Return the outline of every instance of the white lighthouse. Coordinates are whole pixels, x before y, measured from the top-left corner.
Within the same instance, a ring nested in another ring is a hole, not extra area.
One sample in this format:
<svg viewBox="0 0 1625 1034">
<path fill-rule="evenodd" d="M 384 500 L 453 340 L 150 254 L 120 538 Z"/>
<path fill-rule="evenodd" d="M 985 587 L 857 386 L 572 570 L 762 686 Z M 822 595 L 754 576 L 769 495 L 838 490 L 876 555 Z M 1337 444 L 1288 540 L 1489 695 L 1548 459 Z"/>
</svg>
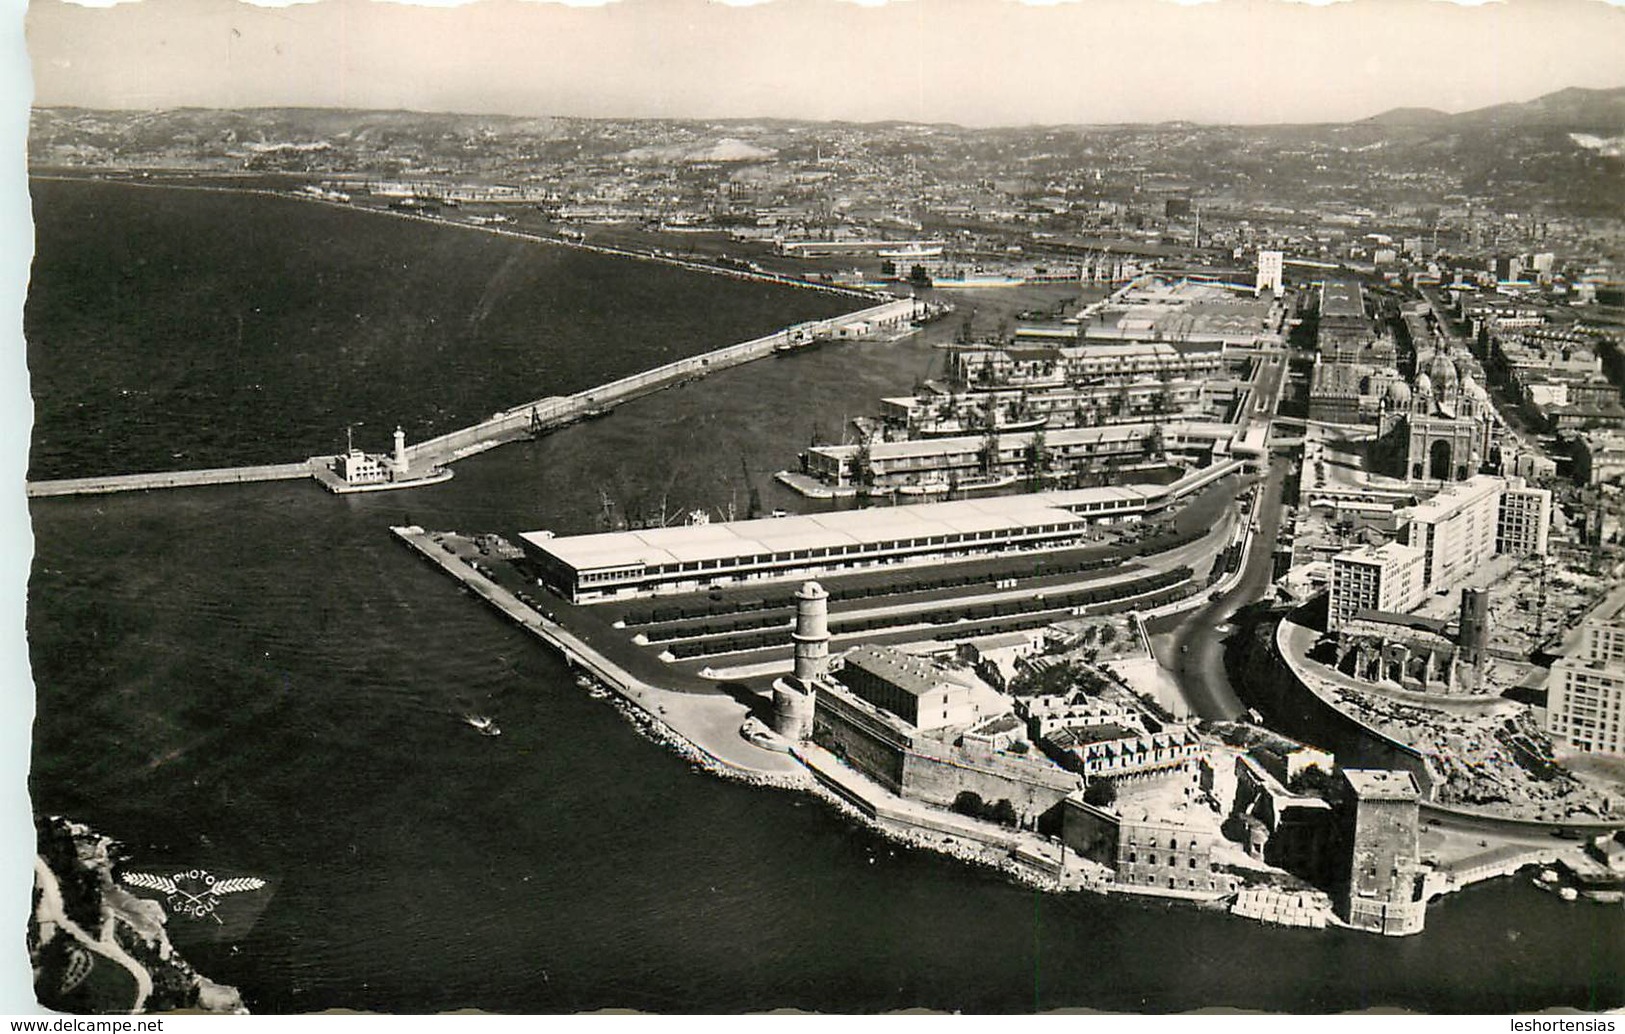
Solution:
<svg viewBox="0 0 1625 1034">
<path fill-rule="evenodd" d="M 404 478 L 410 471 L 410 462 L 406 450 L 404 430 L 398 425 L 393 433 L 393 462 L 394 478 L 399 479 Z"/>
</svg>

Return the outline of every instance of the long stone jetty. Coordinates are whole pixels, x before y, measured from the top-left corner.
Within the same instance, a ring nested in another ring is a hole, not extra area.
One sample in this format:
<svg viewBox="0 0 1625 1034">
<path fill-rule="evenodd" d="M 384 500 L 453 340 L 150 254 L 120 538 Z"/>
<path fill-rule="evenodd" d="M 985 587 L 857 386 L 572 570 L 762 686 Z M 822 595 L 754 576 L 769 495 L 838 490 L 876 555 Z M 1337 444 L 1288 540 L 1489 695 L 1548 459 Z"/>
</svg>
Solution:
<svg viewBox="0 0 1625 1034">
<path fill-rule="evenodd" d="M 220 484 L 235 484 L 306 478 L 311 476 L 310 460 L 292 463 L 241 467 L 143 473 L 29 482 L 26 487 L 28 497 L 41 497 L 112 493 L 156 489 L 178 488 Z"/>
<path fill-rule="evenodd" d="M 898 331 L 910 325 L 920 309 L 914 298 L 895 298 L 856 312 L 795 325 L 758 338 L 680 360 L 570 395 L 546 397 L 497 413 L 482 422 L 410 446 L 406 452 L 415 467 L 443 465 L 490 448 L 606 412 L 615 405 L 709 373 L 737 366 L 770 354 L 782 346 L 795 347 L 825 338 L 861 338 Z M 320 457 L 284 464 L 33 481 L 25 486 L 29 497 L 98 494 L 315 477 L 315 468 L 332 457 Z"/>
<path fill-rule="evenodd" d="M 832 318 L 798 324 L 755 339 L 680 360 L 571 395 L 542 398 L 495 414 L 483 422 L 410 446 L 407 451 L 414 464 L 442 464 L 542 431 L 608 412 L 614 405 L 699 377 L 758 359 L 783 346 L 792 348 L 821 338 L 838 337 L 860 338 L 909 326 L 918 313 L 919 304 L 914 298 L 901 298 Z"/>
</svg>

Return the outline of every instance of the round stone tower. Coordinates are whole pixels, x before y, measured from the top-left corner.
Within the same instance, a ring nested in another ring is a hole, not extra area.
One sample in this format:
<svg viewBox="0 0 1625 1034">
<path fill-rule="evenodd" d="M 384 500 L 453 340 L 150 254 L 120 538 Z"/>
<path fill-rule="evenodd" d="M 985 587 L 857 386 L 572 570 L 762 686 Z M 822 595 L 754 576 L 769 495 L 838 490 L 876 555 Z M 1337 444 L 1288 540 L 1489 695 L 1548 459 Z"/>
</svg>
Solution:
<svg viewBox="0 0 1625 1034">
<path fill-rule="evenodd" d="M 773 687 L 773 730 L 786 739 L 797 742 L 811 738 L 817 683 L 827 669 L 829 637 L 827 611 L 828 594 L 815 582 L 808 581 L 796 594 L 796 618 L 792 639 L 794 646 L 794 673 L 789 677 L 776 680 Z"/>
<path fill-rule="evenodd" d="M 1463 663 L 1481 669 L 1485 663 L 1489 638 L 1489 593 L 1484 589 L 1464 588 L 1461 594 L 1461 603 L 1459 615 L 1458 656 Z"/>
<path fill-rule="evenodd" d="M 822 676 L 827 667 L 829 633 L 827 612 L 828 593 L 816 582 L 809 581 L 794 595 L 797 601 L 795 630 L 792 635 L 795 650 L 794 675 L 799 681 L 809 684 Z"/>
</svg>

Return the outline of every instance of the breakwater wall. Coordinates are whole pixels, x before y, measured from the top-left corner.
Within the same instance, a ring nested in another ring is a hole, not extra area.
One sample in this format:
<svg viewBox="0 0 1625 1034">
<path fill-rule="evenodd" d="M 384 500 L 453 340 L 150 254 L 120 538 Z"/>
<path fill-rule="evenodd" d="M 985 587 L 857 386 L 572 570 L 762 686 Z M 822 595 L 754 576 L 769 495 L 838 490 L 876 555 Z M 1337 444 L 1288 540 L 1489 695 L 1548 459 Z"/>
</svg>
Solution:
<svg viewBox="0 0 1625 1034">
<path fill-rule="evenodd" d="M 440 546 L 432 534 L 417 526 L 395 526 L 390 529 L 397 540 L 446 574 L 457 580 L 500 614 L 513 621 L 558 653 L 572 668 L 610 691 L 627 717 L 632 718 L 641 731 L 714 774 L 765 786 L 800 787 L 808 781 L 804 771 L 793 765 L 782 766 L 776 762 L 758 767 L 745 758 L 723 756 L 733 750 L 751 747 L 735 730 L 749 712 L 741 707 L 731 728 L 727 719 L 719 723 L 715 714 L 688 714 L 674 702 L 687 694 L 661 689 L 640 680 L 567 629 L 524 604 L 509 591 Z"/>
<path fill-rule="evenodd" d="M 295 463 L 242 467 L 160 472 L 37 481 L 26 484 L 26 493 L 29 498 L 109 493 L 192 487 L 220 484 L 237 484 L 306 478 L 311 476 L 311 466 L 309 460 Z"/>
<path fill-rule="evenodd" d="M 483 422 L 408 446 L 409 459 L 417 466 L 446 464 L 500 445 L 600 414 L 616 404 L 769 355 L 780 345 L 805 343 L 821 336 L 842 336 L 847 329 L 862 327 L 871 332 L 895 331 L 912 323 L 919 306 L 913 298 L 902 298 L 832 318 L 798 324 L 755 339 L 677 361 L 570 395 L 547 397 L 496 414 Z M 314 459 L 294 463 L 34 481 L 26 484 L 27 497 L 97 494 L 295 479 L 313 476 Z M 851 337 L 858 339 L 865 335 L 853 329 Z"/>
<path fill-rule="evenodd" d="M 873 332 L 895 331 L 911 323 L 919 306 L 913 298 L 893 299 L 857 312 L 782 329 L 768 335 L 676 361 L 567 396 L 549 396 L 498 413 L 479 423 L 408 447 L 408 454 L 414 463 L 446 463 L 540 431 L 559 427 L 603 412 L 617 404 L 684 382 L 770 355 L 778 346 L 800 344 L 824 336 L 840 336 L 849 328 L 862 326 Z M 850 336 L 860 338 L 863 332 L 855 330 Z"/>
</svg>

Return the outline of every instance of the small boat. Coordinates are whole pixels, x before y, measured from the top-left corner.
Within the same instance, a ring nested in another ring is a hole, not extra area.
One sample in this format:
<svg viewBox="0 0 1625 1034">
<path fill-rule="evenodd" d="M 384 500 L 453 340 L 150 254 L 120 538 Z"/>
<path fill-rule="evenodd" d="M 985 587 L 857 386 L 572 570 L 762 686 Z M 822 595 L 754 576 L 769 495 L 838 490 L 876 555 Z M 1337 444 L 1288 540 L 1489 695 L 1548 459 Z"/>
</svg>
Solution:
<svg viewBox="0 0 1625 1034">
<path fill-rule="evenodd" d="M 485 736 L 493 737 L 501 735 L 501 730 L 492 718 L 483 715 L 465 714 L 462 720 Z"/>
</svg>

